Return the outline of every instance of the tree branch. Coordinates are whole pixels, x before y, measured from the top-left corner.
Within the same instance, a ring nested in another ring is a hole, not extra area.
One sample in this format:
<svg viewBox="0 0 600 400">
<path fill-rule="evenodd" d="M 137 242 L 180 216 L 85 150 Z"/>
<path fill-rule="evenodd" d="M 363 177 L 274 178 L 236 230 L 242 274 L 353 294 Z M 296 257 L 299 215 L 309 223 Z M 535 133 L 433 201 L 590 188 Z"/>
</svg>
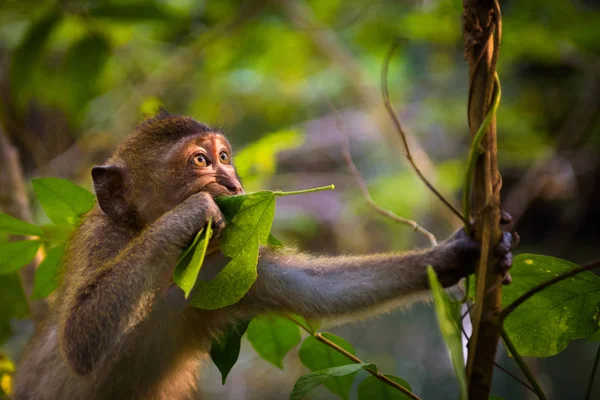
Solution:
<svg viewBox="0 0 600 400">
<path fill-rule="evenodd" d="M 343 355 L 355 363 L 361 363 L 366 364 L 365 362 L 325 337 L 321 333 L 312 331 L 294 318 L 288 316 L 289 319 L 317 340 Z M 365 369 L 368 373 L 384 383 L 393 387 L 404 394 L 411 399 L 416 400 L 421 400 L 420 398 L 408 389 L 375 370 Z"/>
<path fill-rule="evenodd" d="M 481 254 L 476 270 L 476 287 L 475 306 L 472 311 L 473 331 L 471 338 L 466 369 L 469 388 L 469 398 L 473 400 L 487 399 L 491 388 L 494 361 L 500 336 L 501 320 L 501 284 L 503 277 L 499 275 L 494 265 L 494 246 L 500 239 L 500 197 L 501 179 L 497 164 L 496 127 L 496 119 L 493 115 L 481 144 L 484 150 L 482 157 L 477 157 L 472 192 L 464 195 L 473 196 L 473 208 L 466 217 L 475 216 L 474 230 L 476 239 L 481 243 Z M 501 15 L 499 6 L 496 0 L 463 0 L 463 33 L 466 57 L 469 65 L 469 85 L 468 120 L 472 137 L 476 136 L 478 128 L 482 126 L 493 104 L 494 80 L 501 35 Z"/>
</svg>

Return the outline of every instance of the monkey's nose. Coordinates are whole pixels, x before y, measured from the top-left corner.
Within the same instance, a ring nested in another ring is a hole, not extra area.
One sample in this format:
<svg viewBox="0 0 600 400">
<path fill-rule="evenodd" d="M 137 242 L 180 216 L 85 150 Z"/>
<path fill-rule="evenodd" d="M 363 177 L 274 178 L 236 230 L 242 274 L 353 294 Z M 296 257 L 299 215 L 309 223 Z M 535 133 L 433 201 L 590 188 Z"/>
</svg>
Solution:
<svg viewBox="0 0 600 400">
<path fill-rule="evenodd" d="M 243 193 L 243 189 L 239 183 L 232 180 L 227 180 L 223 182 L 222 181 L 222 185 L 232 193 L 234 194 L 238 194 Z"/>
</svg>

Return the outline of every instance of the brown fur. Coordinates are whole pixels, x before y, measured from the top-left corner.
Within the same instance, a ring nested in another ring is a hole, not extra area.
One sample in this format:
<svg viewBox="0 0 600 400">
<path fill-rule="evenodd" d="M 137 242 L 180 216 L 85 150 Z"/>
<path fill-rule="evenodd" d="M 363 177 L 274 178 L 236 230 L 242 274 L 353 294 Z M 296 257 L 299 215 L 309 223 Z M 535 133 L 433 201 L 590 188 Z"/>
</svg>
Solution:
<svg viewBox="0 0 600 400">
<path fill-rule="evenodd" d="M 95 168 L 93 173 L 99 204 L 86 215 L 70 240 L 64 260 L 63 276 L 48 318 L 33 338 L 19 364 L 15 387 L 16 400 L 69 399 L 193 399 L 199 397 L 197 382 L 202 360 L 208 352 L 211 339 L 234 321 L 268 311 L 288 311 L 315 318 L 336 318 L 376 312 L 427 291 L 426 266 L 432 264 L 447 287 L 468 273 L 470 261 L 478 252 L 478 245 L 464 235 L 457 235 L 433 249 L 399 254 L 335 257 L 314 257 L 293 252 L 261 248 L 257 282 L 238 304 L 216 311 L 199 310 L 188 306 L 181 290 L 172 284 L 171 275 L 179 254 L 211 217 L 218 230 L 224 227 L 223 217 L 213 200 L 213 196 L 241 192 L 241 187 L 233 166 L 220 164 L 217 158 L 220 150 L 232 151 L 224 136 L 190 118 L 163 114 L 139 126 L 120 146 L 105 166 Z M 216 274 L 227 260 L 217 251 L 207 257 L 202 273 Z M 211 166 L 203 169 L 193 168 L 188 158 L 201 147 L 212 161 Z"/>
</svg>

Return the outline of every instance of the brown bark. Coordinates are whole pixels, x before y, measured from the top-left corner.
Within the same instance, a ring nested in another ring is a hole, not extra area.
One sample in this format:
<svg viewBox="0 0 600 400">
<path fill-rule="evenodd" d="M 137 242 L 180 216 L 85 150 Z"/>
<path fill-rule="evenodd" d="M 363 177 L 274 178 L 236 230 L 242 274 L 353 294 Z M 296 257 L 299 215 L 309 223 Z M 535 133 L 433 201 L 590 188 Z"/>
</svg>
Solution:
<svg viewBox="0 0 600 400">
<path fill-rule="evenodd" d="M 26 189 L 17 151 L 11 144 L 2 129 L 0 127 L 0 171 L 3 171 L 0 175 L 0 210 L 14 217 L 30 222 L 32 222 L 32 217 L 29 205 L 29 201 Z M 28 298 L 31 295 L 33 290 L 35 270 L 41 259 L 39 252 L 31 263 L 21 269 L 19 272 L 24 290 Z M 45 314 L 47 307 L 46 301 L 41 300 L 36 301 L 30 301 L 31 314 L 34 321 L 40 321 Z"/>
<path fill-rule="evenodd" d="M 500 326 L 502 278 L 495 269 L 494 244 L 500 240 L 500 190 L 502 181 L 497 167 L 496 122 L 494 118 L 482 142 L 483 153 L 477 162 L 472 193 L 472 216 L 475 220 L 475 235 L 482 245 L 481 257 L 477 266 L 476 273 L 477 286 L 475 304 L 471 315 L 473 326 L 473 333 L 470 341 L 467 368 L 467 376 L 469 388 L 469 399 L 488 399 L 493 373 L 493 365 L 500 336 Z M 498 2 L 493 0 L 463 0 L 464 9 L 463 18 L 463 34 L 470 78 L 468 116 L 471 135 L 474 135 L 491 107 L 494 88 L 494 77 L 501 33 L 501 17 Z"/>
</svg>

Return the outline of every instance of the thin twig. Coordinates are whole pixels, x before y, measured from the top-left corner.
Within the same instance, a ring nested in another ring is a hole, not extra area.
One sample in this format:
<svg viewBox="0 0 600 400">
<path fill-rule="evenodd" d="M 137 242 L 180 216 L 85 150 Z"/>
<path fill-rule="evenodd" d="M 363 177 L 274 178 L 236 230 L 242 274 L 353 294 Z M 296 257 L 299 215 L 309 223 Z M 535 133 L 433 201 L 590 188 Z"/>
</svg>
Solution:
<svg viewBox="0 0 600 400">
<path fill-rule="evenodd" d="M 470 218 L 471 208 L 471 190 L 474 173 L 479 156 L 482 152 L 481 143 L 495 115 L 501 99 L 501 88 L 499 78 L 497 73 L 495 73 L 495 90 L 492 104 L 484 120 L 475 135 L 472 141 L 467 164 L 467 168 L 465 177 L 463 195 L 463 214 L 466 218 Z M 465 224 L 465 228 L 469 234 L 471 229 L 470 224 Z"/>
<path fill-rule="evenodd" d="M 600 260 L 596 260 L 579 268 L 575 268 L 563 274 L 549 280 L 527 291 L 527 292 L 520 296 L 510 304 L 502 310 L 501 319 L 504 320 L 519 306 L 534 295 L 551 286 L 561 281 L 574 276 L 585 271 L 600 267 Z"/>
<path fill-rule="evenodd" d="M 423 174 L 416 164 L 412 156 L 405 133 L 395 112 L 390 102 L 388 88 L 388 69 L 391 58 L 397 48 L 398 48 L 400 44 L 397 40 L 391 48 L 386 58 L 382 68 L 381 87 L 384 104 L 387 111 L 395 126 L 395 127 L 401 138 L 405 149 L 405 156 L 417 174 L 426 186 L 461 220 L 467 225 L 468 221 L 465 216 L 444 197 Z"/>
<path fill-rule="evenodd" d="M 328 339 L 318 332 L 313 332 L 293 318 L 288 318 L 316 339 L 356 363 L 367 364 L 357 357 Z M 365 369 L 370 374 L 379 380 L 393 387 L 413 400 L 421 400 L 420 398 L 408 389 L 375 370 Z"/>
<path fill-rule="evenodd" d="M 342 154 L 351 173 L 355 179 L 360 190 L 367 204 L 375 211 L 381 215 L 391 219 L 396 222 L 410 226 L 413 230 L 426 236 L 433 246 L 437 246 L 437 240 L 434 234 L 433 234 L 418 224 L 416 221 L 399 216 L 393 212 L 378 205 L 372 198 L 368 189 L 367 183 L 353 161 L 350 150 L 349 135 L 346 134 L 343 141 Z M 329 105 L 335 115 L 336 121 L 336 125 L 339 131 L 344 132 L 342 124 L 342 118 L 338 111 L 328 99 Z"/>
<path fill-rule="evenodd" d="M 588 383 L 584 400 L 590 400 L 591 398 L 592 391 L 596 373 L 598 366 L 600 362 L 600 344 L 596 353 L 596 354 L 594 362 Z"/>
<path fill-rule="evenodd" d="M 501 332 L 502 338 L 507 348 L 512 355 L 517 364 L 530 383 L 537 395 L 540 400 L 547 400 L 547 398 L 541 387 L 533 375 L 531 371 L 527 365 L 524 360 L 518 352 L 504 329 L 502 327 Z"/>
</svg>

